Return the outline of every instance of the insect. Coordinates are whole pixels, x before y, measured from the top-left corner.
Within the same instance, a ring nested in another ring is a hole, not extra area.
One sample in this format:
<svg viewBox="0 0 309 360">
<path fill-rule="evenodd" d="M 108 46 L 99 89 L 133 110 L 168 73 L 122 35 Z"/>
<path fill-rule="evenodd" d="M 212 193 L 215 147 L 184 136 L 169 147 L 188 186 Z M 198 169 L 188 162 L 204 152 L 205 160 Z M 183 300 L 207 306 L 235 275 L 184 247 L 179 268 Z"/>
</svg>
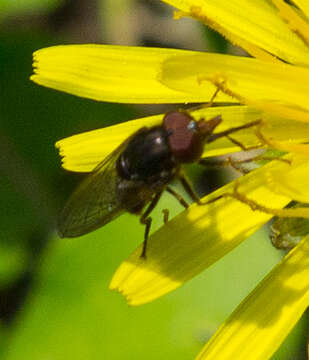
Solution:
<svg viewBox="0 0 309 360">
<path fill-rule="evenodd" d="M 228 136 L 230 140 L 234 141 L 229 135 L 237 131 L 259 124 L 259 120 L 255 121 L 214 134 L 214 130 L 222 121 L 221 116 L 217 116 L 208 120 L 202 119 L 195 121 L 189 113 L 180 111 L 168 112 L 164 117 L 161 125 L 141 128 L 127 139 L 98 165 L 73 193 L 63 210 L 58 226 L 58 232 L 61 237 L 77 237 L 88 233 L 108 223 L 126 211 L 140 216 L 140 222 L 145 225 L 144 243 L 141 257 L 145 258 L 148 238 L 152 219 L 149 214 L 155 207 L 164 191 L 170 192 L 186 208 L 190 205 L 168 185 L 177 177 L 193 200 L 199 203 L 201 202 L 182 172 L 182 164 L 197 162 L 202 156 L 204 145 L 224 136 Z M 169 218 L 165 212 L 165 221 Z"/>
</svg>

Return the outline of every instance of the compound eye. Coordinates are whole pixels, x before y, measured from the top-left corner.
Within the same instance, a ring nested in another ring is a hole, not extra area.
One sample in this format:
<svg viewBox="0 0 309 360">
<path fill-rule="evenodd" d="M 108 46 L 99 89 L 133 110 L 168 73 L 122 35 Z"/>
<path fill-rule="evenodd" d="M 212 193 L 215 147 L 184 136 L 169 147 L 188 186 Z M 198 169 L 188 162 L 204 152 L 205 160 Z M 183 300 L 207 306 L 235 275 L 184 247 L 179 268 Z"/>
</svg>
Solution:
<svg viewBox="0 0 309 360">
<path fill-rule="evenodd" d="M 189 162 L 193 162 L 199 159 L 202 153 L 203 149 L 203 142 L 201 136 L 197 130 L 196 123 L 192 117 L 188 114 L 183 112 L 179 112 L 175 111 L 166 114 L 163 120 L 163 125 L 170 135 L 169 136 L 169 144 L 172 152 L 176 159 L 183 163 Z"/>
</svg>

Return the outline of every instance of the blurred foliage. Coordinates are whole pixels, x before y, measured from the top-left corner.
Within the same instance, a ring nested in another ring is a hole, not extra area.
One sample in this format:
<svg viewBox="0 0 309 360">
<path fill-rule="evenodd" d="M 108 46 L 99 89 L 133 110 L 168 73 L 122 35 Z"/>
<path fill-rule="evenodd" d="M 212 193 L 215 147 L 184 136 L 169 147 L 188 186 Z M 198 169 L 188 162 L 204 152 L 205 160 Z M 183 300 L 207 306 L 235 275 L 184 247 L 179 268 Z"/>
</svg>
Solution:
<svg viewBox="0 0 309 360">
<path fill-rule="evenodd" d="M 209 270 L 177 291 L 151 304 L 136 308 L 127 306 L 121 296 L 108 290 L 108 284 L 113 272 L 124 257 L 141 241 L 143 230 L 137 219 L 129 215 L 125 215 L 98 231 L 82 238 L 62 241 L 55 238 L 46 251 L 39 277 L 25 309 L 19 316 L 15 328 L 15 334 L 11 340 L 6 359 L 32 359 L 51 358 L 55 360 L 67 358 L 82 359 L 88 358 L 95 359 L 107 358 L 112 359 L 155 359 L 159 358 L 176 359 L 187 359 L 192 358 L 215 329 L 262 277 L 264 272 L 270 269 L 277 260 L 277 254 L 270 251 L 269 244 L 264 242 L 257 236 L 244 244 Z M 161 206 L 172 205 L 173 199 L 165 199 L 166 203 Z"/>
<path fill-rule="evenodd" d="M 55 9 L 64 2 L 61 0 L 43 0 L 45 1 L 39 0 L 0 0 L 0 19 L 5 18 L 9 16 L 17 16 L 20 14 L 28 13 L 47 12 Z"/>
<path fill-rule="evenodd" d="M 108 291 L 108 285 L 114 271 L 121 262 L 142 240 L 144 228 L 139 225 L 138 218 L 126 214 L 92 234 L 76 239 L 58 239 L 54 234 L 55 220 L 65 200 L 82 176 L 77 174 L 69 174 L 61 169 L 59 157 L 53 144 L 62 137 L 142 116 L 134 108 L 122 105 L 100 103 L 72 96 L 40 87 L 30 82 L 32 52 L 39 48 L 63 43 L 62 39 L 35 24 L 26 28 L 2 28 L 0 39 L 0 160 L 0 193 L 2 205 L 0 209 L 0 346 L 2 358 L 9 360 L 73 359 L 158 359 L 189 359 L 194 357 L 218 326 L 278 260 L 279 254 L 261 232 L 245 242 L 234 251 L 201 275 L 173 293 L 153 303 L 137 308 L 128 307 L 121 295 Z M 308 326 L 306 316 L 273 358 L 277 360 L 301 359 Z M 24 1 L 0 0 L 1 16 L 37 11 L 48 12 L 56 8 L 62 1 L 46 1 L 30 0 Z M 169 208 L 173 215 L 183 209 L 167 194 L 154 215 L 154 229 L 162 224 L 161 208 Z M 197 181 L 201 170 L 188 169 Z M 225 44 L 217 43 L 217 49 L 224 51 Z M 205 182 L 211 175 L 206 172 Z"/>
<path fill-rule="evenodd" d="M 136 111 L 125 106 L 87 101 L 36 86 L 28 80 L 32 70 L 32 52 L 39 48 L 59 43 L 56 39 L 45 38 L 33 32 L 3 32 L 0 36 L 0 66 L 2 70 L 0 78 L 0 86 L 3 91 L 0 101 L 0 195 L 4 206 L 0 207 L 2 241 L 0 251 L 6 260 L 1 262 L 0 291 L 10 281 L 17 280 L 26 273 L 35 273 L 35 265 L 54 225 L 55 219 L 65 199 L 71 191 L 74 184 L 79 180 L 80 176 L 66 173 L 61 169 L 59 157 L 54 147 L 54 143 L 61 138 L 80 132 L 127 120 L 136 116 Z M 0 300 L 0 318 L 6 318 L 6 307 L 2 308 Z"/>
</svg>

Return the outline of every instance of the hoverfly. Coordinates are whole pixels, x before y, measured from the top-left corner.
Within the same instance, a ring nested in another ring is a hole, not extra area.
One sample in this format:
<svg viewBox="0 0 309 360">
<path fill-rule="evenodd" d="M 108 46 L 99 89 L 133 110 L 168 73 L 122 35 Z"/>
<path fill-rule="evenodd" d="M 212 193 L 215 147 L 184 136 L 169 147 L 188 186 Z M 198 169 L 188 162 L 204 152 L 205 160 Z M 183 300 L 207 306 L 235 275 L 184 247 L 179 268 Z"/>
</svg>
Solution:
<svg viewBox="0 0 309 360">
<path fill-rule="evenodd" d="M 73 193 L 63 210 L 58 226 L 58 232 L 61 237 L 77 237 L 88 233 L 108 223 L 126 211 L 140 216 L 140 222 L 145 225 L 144 243 L 141 257 L 146 257 L 147 241 L 152 220 L 150 214 L 158 202 L 163 192 L 167 191 L 177 198 L 186 209 L 190 205 L 169 186 L 172 180 L 179 178 L 185 189 L 194 201 L 201 202 L 181 171 L 182 164 L 198 162 L 202 156 L 204 145 L 224 136 L 228 136 L 232 133 L 259 124 L 259 120 L 214 134 L 214 130 L 222 121 L 221 116 L 214 117 L 209 120 L 201 119 L 197 121 L 188 113 L 183 111 L 168 112 L 164 117 L 161 125 L 141 128 L 127 139 L 98 165 Z"/>
</svg>

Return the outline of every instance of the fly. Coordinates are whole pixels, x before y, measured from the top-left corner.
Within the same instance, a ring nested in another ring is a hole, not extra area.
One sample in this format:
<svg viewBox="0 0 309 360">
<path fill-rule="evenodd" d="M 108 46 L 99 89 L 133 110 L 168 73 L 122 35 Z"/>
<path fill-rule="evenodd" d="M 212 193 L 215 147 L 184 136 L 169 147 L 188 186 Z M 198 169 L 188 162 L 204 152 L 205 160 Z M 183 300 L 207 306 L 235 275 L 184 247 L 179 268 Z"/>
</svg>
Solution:
<svg viewBox="0 0 309 360">
<path fill-rule="evenodd" d="M 200 200 L 181 171 L 182 164 L 198 162 L 202 156 L 204 145 L 224 136 L 228 136 L 233 133 L 259 124 L 260 120 L 255 121 L 214 134 L 215 128 L 220 124 L 222 120 L 220 115 L 207 120 L 201 119 L 196 122 L 188 112 L 174 111 L 166 114 L 161 125 L 150 127 L 143 127 L 133 134 L 100 163 L 96 167 L 93 171 L 75 190 L 63 209 L 58 226 L 58 232 L 61 237 L 76 237 L 86 234 L 103 226 L 125 212 L 139 215 L 141 223 L 145 225 L 144 241 L 141 257 L 145 258 L 148 238 L 152 219 L 149 215 L 155 207 L 164 191 L 169 192 L 186 208 L 190 205 L 168 185 L 176 178 L 179 178 L 186 191 L 194 201 L 200 203 Z M 169 217 L 165 211 L 164 216 L 165 222 Z"/>
</svg>

